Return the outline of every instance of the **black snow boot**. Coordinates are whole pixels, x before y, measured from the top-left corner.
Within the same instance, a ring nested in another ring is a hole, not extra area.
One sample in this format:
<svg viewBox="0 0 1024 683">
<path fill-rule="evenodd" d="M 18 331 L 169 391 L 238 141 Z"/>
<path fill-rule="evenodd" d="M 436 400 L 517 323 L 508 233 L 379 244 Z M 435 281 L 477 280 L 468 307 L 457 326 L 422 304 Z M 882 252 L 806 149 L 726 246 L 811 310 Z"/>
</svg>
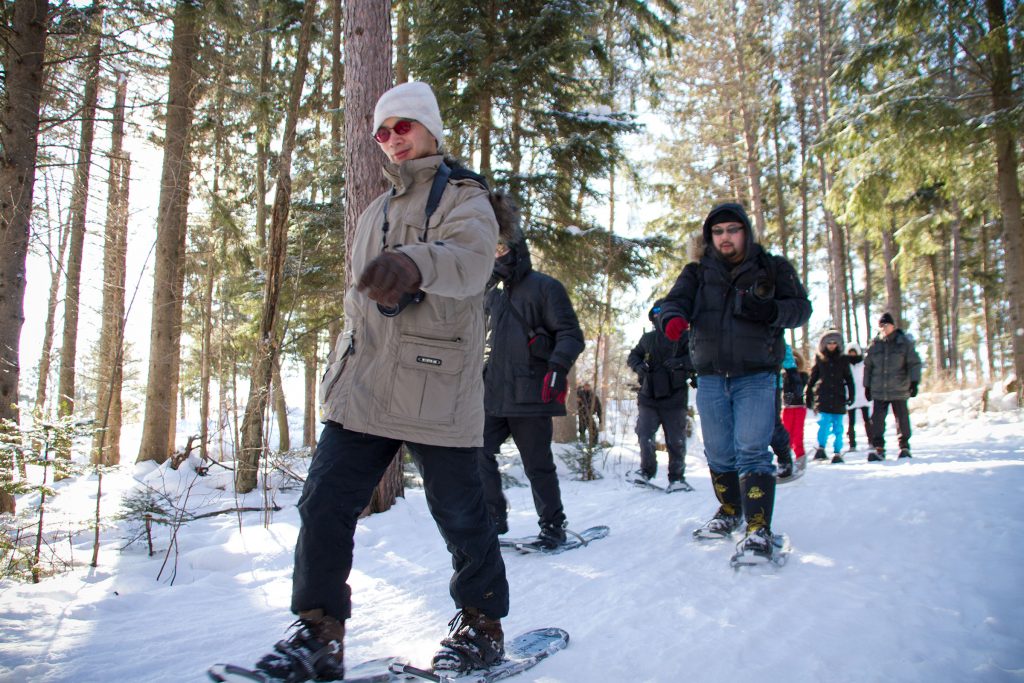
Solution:
<svg viewBox="0 0 1024 683">
<path fill-rule="evenodd" d="M 819 446 L 816 450 L 813 459 L 816 461 L 827 460 L 827 455 L 826 455 L 824 447 Z"/>
</svg>

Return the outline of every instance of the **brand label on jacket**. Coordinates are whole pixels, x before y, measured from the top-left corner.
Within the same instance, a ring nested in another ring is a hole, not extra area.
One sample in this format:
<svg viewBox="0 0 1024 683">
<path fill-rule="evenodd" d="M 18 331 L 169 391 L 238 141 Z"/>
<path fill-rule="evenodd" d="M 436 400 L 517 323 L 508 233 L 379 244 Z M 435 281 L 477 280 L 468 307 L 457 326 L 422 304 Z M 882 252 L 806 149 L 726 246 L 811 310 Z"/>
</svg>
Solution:
<svg viewBox="0 0 1024 683">
<path fill-rule="evenodd" d="M 440 366 L 443 364 L 441 359 L 419 355 L 416 355 L 416 362 L 434 366 Z"/>
</svg>

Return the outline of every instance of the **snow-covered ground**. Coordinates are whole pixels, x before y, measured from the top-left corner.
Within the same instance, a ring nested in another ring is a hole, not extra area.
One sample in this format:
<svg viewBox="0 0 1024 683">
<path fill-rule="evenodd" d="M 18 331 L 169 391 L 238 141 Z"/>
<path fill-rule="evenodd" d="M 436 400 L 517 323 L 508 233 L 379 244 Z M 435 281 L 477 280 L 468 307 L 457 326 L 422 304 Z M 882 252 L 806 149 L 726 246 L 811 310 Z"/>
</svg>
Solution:
<svg viewBox="0 0 1024 683">
<path fill-rule="evenodd" d="M 628 409 L 604 434 L 614 445 L 598 458 L 604 478 L 587 483 L 561 478 L 564 503 L 573 529 L 607 523 L 612 535 L 585 548 L 555 556 L 505 555 L 513 606 L 504 624 L 507 634 L 541 626 L 560 626 L 572 634 L 569 648 L 514 680 L 543 682 L 892 681 L 1024 681 L 1024 424 L 1019 410 L 977 414 L 977 394 L 959 392 L 915 400 L 912 461 L 868 463 L 863 452 L 849 455 L 845 465 L 811 465 L 803 479 L 779 488 L 774 527 L 789 533 L 795 550 L 785 568 L 729 569 L 732 543 L 694 543 L 689 532 L 716 509 L 698 437 L 691 440 L 686 475 L 697 491 L 668 495 L 627 485 L 620 476 L 639 462 Z M 168 528 L 157 528 L 151 557 L 144 541 L 121 549 L 130 533 L 127 521 L 104 528 L 98 568 L 90 569 L 92 533 L 83 532 L 71 541 L 78 568 L 37 585 L 0 581 L 0 681 L 203 682 L 207 666 L 221 660 L 249 665 L 283 635 L 292 619 L 288 609 L 298 487 L 273 492 L 280 509 L 266 523 L 259 512 L 204 517 L 180 527 L 171 553 Z M 362 520 L 356 535 L 353 618 L 348 622 L 347 662 L 398 653 L 426 665 L 454 612 L 448 593 L 450 560 L 418 489 L 410 489 L 391 511 Z M 104 478 L 104 508 L 111 514 L 136 478 L 187 497 L 193 512 L 264 504 L 260 494 L 235 499 L 227 472 L 216 468 L 200 479 L 187 464 L 178 471 L 126 468 Z M 57 525 L 63 513 L 95 506 L 95 478 L 84 477 L 59 483 L 50 518 Z M 534 533 L 535 519 L 528 487 L 509 489 L 511 536 Z M 809 417 L 807 432 L 809 446 L 817 429 Z M 659 480 L 664 484 L 665 462 L 661 453 Z"/>
</svg>

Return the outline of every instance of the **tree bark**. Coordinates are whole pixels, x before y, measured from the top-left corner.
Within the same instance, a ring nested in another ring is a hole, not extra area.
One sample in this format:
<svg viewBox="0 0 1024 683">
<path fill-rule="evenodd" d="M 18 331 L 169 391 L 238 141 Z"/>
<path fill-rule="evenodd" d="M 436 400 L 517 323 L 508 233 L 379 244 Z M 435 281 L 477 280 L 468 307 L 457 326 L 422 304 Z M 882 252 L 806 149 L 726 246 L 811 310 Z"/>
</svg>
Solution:
<svg viewBox="0 0 1024 683">
<path fill-rule="evenodd" d="M 886 290 L 886 299 L 885 310 L 891 313 L 899 327 L 903 327 L 902 312 L 902 294 L 898 271 L 895 262 L 897 250 L 894 234 L 895 230 L 895 218 L 892 218 L 890 228 L 882 230 L 883 262 L 884 260 L 885 273 L 884 277 Z"/>
<path fill-rule="evenodd" d="M 163 162 L 158 208 L 150 348 L 143 431 L 137 462 L 149 461 L 164 462 L 171 452 L 169 445 L 173 439 L 176 389 L 168 380 L 172 376 L 180 350 L 179 330 L 175 330 L 182 304 L 181 279 L 179 275 L 181 244 L 185 238 L 191 169 L 190 148 L 197 75 L 194 67 L 199 46 L 201 10 L 192 0 L 183 0 L 176 5 L 171 51 Z"/>
<path fill-rule="evenodd" d="M 96 464 L 115 465 L 120 463 L 120 437 L 122 422 L 122 397 L 126 271 L 130 158 L 123 149 L 127 77 L 119 73 L 112 117 L 113 123 L 109 170 L 107 210 L 105 231 L 103 265 L 104 272 L 101 329 L 100 333 L 96 421 L 101 430 L 94 436 L 92 462 Z"/>
<path fill-rule="evenodd" d="M 986 0 L 990 34 L 985 41 L 989 51 L 988 56 L 992 72 L 991 95 L 994 112 L 998 118 L 991 130 L 996 153 L 997 184 L 1003 227 L 1004 265 L 1011 331 L 1014 371 L 1017 378 L 1017 404 L 1024 407 L 1024 229 L 1021 212 L 1021 195 L 1018 176 L 1017 145 L 1018 130 L 1014 127 L 1010 113 L 1015 106 L 1012 62 L 1004 0 Z"/>
<path fill-rule="evenodd" d="M 0 252 L 0 420 L 20 421 L 18 408 L 20 371 L 19 348 L 24 316 L 24 301 L 27 259 L 39 130 L 39 118 L 43 76 L 43 62 L 48 24 L 48 3 L 44 0 L 16 0 L 7 8 L 13 17 L 13 30 L 8 34 L 4 52 L 5 97 L 0 110 L 0 244 L 4 245 Z M 15 498 L 0 487 L 0 512 L 15 512 Z M 4 456 L 0 464 L 0 484 L 5 483 L 13 476 L 13 463 Z"/>
<path fill-rule="evenodd" d="M 95 128 L 101 48 L 102 38 L 97 37 L 90 49 L 83 66 L 84 88 L 81 111 L 81 124 L 78 155 L 75 168 L 70 207 L 70 241 L 65 285 L 64 316 L 58 385 L 58 413 L 61 417 L 74 413 L 76 375 L 77 339 L 79 314 L 82 264 L 85 236 L 90 174 Z M 102 7 L 94 1 L 93 6 L 94 15 L 93 28 L 98 36 L 102 35 Z M 59 447 L 56 452 L 59 457 L 70 458 L 70 453 Z"/>
<path fill-rule="evenodd" d="M 316 427 L 317 423 L 317 400 L 318 362 L 317 353 L 319 334 L 314 333 L 312 347 L 303 354 L 304 366 L 303 437 L 303 447 L 315 448 L 317 441 Z"/>
<path fill-rule="evenodd" d="M 358 217 L 373 199 L 386 190 L 386 184 L 380 171 L 381 153 L 371 136 L 374 110 L 377 99 L 392 84 L 391 55 L 390 1 L 386 0 L 349 0 L 344 7 L 345 95 L 346 108 L 345 127 L 346 150 L 345 171 L 347 197 L 346 208 L 346 244 L 352 244 Z M 368 512 L 381 512 L 389 509 L 403 492 L 400 448 L 377 488 L 368 508 Z M 350 286 L 358 275 L 351 271 L 351 254 L 346 250 L 347 281 Z"/>
<path fill-rule="evenodd" d="M 248 398 L 243 419 L 240 451 L 236 466 L 235 487 L 237 492 L 245 493 L 255 489 L 259 459 L 264 449 L 263 434 L 263 422 L 268 400 L 277 350 L 275 331 L 287 253 L 288 225 L 292 188 L 291 168 L 303 87 L 307 70 L 313 23 L 316 16 L 316 0 L 307 0 L 303 12 L 296 61 L 291 81 L 280 155 L 274 203 L 272 208 L 262 313 L 253 357 Z"/>
<path fill-rule="evenodd" d="M 945 331 L 944 306 L 941 291 L 943 284 L 938 258 L 935 254 L 929 254 L 927 258 L 930 277 L 930 294 L 929 301 L 932 319 L 933 335 L 933 369 L 936 375 L 940 377 L 945 376 L 947 368 L 946 361 Z"/>
<path fill-rule="evenodd" d="M 274 355 L 272 384 L 273 390 L 273 409 L 277 422 L 279 438 L 278 447 L 279 451 L 290 451 L 291 447 L 286 399 L 283 387 L 279 354 Z"/>
</svg>

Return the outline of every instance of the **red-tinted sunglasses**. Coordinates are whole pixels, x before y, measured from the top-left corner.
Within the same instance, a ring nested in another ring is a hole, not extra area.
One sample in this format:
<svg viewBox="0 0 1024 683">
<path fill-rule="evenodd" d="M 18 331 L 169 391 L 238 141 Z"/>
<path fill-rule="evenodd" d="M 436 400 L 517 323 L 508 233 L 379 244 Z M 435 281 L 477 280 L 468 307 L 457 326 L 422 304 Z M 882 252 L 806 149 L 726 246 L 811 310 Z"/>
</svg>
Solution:
<svg viewBox="0 0 1024 683">
<path fill-rule="evenodd" d="M 379 127 L 372 137 L 379 143 L 384 144 L 390 139 L 392 131 L 399 136 L 407 135 L 411 131 L 414 121 L 409 119 L 401 119 L 391 128 L 384 126 Z"/>
</svg>

